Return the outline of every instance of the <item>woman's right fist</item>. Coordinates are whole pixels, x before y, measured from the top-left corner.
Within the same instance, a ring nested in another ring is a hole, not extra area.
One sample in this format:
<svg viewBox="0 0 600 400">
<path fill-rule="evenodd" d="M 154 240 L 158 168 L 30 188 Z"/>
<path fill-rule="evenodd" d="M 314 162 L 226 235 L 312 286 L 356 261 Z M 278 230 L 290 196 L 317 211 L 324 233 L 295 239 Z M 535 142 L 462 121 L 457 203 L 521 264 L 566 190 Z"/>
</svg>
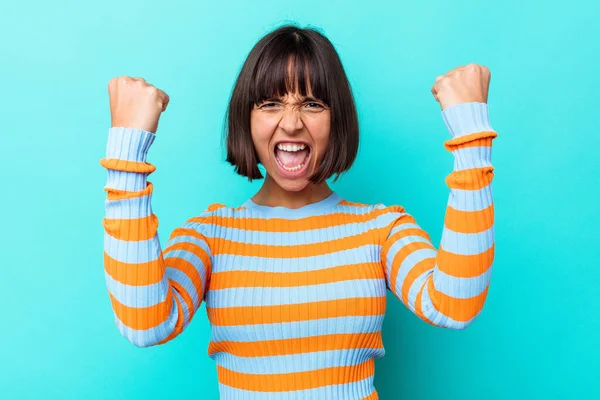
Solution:
<svg viewBox="0 0 600 400">
<path fill-rule="evenodd" d="M 163 91 L 148 83 L 142 78 L 137 78 L 125 76 L 113 78 L 109 81 L 108 88 L 110 102 L 111 122 L 111 127 L 123 127 L 136 128 L 156 133 L 160 116 L 166 109 L 170 99 L 168 95 Z"/>
</svg>

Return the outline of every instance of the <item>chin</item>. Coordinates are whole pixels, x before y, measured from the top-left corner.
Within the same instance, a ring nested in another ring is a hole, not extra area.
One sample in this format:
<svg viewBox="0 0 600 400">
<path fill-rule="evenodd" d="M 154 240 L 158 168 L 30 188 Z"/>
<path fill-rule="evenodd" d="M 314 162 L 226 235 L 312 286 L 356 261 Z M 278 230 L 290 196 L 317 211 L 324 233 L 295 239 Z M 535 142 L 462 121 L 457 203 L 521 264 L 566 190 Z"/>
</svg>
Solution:
<svg viewBox="0 0 600 400">
<path fill-rule="evenodd" d="M 275 171 L 268 169 L 265 171 L 271 181 L 281 188 L 286 191 L 293 192 L 297 192 L 301 191 L 311 184 L 309 180 L 310 175 L 306 176 L 292 178 L 283 176 L 279 174 L 277 168 Z"/>
<path fill-rule="evenodd" d="M 287 191 L 294 192 L 301 191 L 307 187 L 311 182 L 306 179 L 296 179 L 292 180 L 288 179 L 282 179 L 277 177 L 273 180 L 283 189 Z"/>
</svg>

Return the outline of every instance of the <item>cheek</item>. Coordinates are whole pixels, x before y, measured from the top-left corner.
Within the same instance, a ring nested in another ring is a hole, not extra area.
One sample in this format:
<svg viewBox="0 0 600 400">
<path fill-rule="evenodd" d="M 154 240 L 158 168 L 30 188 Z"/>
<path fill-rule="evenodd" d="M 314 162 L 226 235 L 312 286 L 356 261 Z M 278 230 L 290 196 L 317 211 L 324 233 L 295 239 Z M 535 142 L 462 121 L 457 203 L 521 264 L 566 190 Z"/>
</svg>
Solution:
<svg viewBox="0 0 600 400">
<path fill-rule="evenodd" d="M 317 154 L 319 159 L 322 159 L 328 145 L 330 136 L 330 123 L 328 119 L 309 125 L 308 127 L 317 149 Z"/>
<path fill-rule="evenodd" d="M 261 163 L 267 159 L 269 155 L 268 153 L 269 143 L 272 137 L 275 130 L 276 124 L 266 119 L 252 118 L 250 124 L 252 139 L 255 147 L 260 159 Z"/>
</svg>

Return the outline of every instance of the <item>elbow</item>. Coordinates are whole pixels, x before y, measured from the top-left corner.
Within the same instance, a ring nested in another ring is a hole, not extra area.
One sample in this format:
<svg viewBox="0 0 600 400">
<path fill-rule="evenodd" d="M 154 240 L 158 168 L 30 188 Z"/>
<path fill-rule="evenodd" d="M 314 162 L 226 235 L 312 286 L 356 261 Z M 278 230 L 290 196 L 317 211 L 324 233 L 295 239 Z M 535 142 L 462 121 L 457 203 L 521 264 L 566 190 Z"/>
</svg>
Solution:
<svg viewBox="0 0 600 400">
<path fill-rule="evenodd" d="M 137 340 L 131 340 L 128 338 L 127 338 L 130 343 L 139 348 L 148 348 L 153 346 L 157 343 L 153 343 L 149 341 Z"/>
<path fill-rule="evenodd" d="M 453 330 L 464 330 L 466 329 L 473 324 L 480 314 L 480 312 L 470 319 L 466 321 L 461 321 L 449 320 L 445 327 L 446 328 Z"/>
<path fill-rule="evenodd" d="M 118 320 L 115 320 L 115 324 L 119 331 L 121 336 L 127 340 L 130 343 L 139 348 L 146 348 L 154 346 L 160 343 L 153 339 L 152 340 L 150 335 L 141 334 L 140 332 L 130 329 L 124 325 L 120 324 Z"/>
</svg>

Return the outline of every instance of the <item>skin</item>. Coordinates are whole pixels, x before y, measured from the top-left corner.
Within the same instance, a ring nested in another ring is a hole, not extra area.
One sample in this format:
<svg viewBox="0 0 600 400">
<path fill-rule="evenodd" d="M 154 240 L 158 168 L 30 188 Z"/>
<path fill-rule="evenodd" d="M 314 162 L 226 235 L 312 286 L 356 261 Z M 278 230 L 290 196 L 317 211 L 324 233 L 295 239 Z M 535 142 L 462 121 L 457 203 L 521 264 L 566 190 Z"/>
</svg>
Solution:
<svg viewBox="0 0 600 400">
<path fill-rule="evenodd" d="M 330 131 L 331 111 L 324 103 L 316 99 L 311 100 L 312 93 L 308 93 L 305 99 L 297 92 L 287 94 L 279 100 L 269 100 L 255 106 L 251 113 L 251 128 L 252 138 L 260 161 L 266 170 L 265 180 L 261 188 L 252 198 L 255 203 L 268 206 L 281 206 L 289 208 L 297 208 L 326 199 L 332 192 L 326 181 L 320 184 L 313 184 L 308 179 L 316 170 L 321 163 L 328 144 Z M 311 149 L 312 158 L 305 172 L 301 177 L 291 178 L 283 176 L 278 168 L 274 151 L 276 143 L 288 140 L 301 140 L 307 143 Z"/>
<path fill-rule="evenodd" d="M 314 106 L 315 101 L 304 101 L 297 92 L 287 94 L 277 101 L 270 101 L 254 107 L 251 113 L 251 128 L 253 141 L 260 159 L 267 172 L 263 185 L 252 199 L 256 204 L 297 208 L 325 199 L 333 192 L 325 182 L 317 185 L 311 183 L 308 178 L 322 161 L 329 139 L 331 115 L 331 110 L 321 103 L 321 107 Z M 170 99 L 166 93 L 138 77 L 119 76 L 110 80 L 108 87 L 112 127 L 133 127 L 156 133 L 160 116 L 166 109 Z M 455 68 L 445 74 L 437 77 L 430 91 L 443 110 L 454 105 L 469 102 L 480 102 L 487 103 L 488 93 L 491 76 L 488 67 L 473 63 Z M 273 152 L 276 141 L 300 139 L 311 145 L 312 161 L 304 175 L 298 178 L 291 179 L 280 175 Z"/>
<path fill-rule="evenodd" d="M 320 163 L 328 142 L 330 127 L 330 110 L 324 108 L 317 111 L 309 109 L 297 93 L 292 94 L 288 93 L 284 98 L 276 102 L 269 101 L 255 107 L 251 113 L 251 128 L 253 141 L 260 159 L 267 172 L 263 185 L 252 199 L 255 203 L 270 206 L 281 206 L 289 208 L 298 208 L 321 200 L 333 193 L 326 182 L 316 185 L 309 182 L 308 178 Z M 491 77 L 489 68 L 472 63 L 467 65 L 457 67 L 449 71 L 444 75 L 437 76 L 431 90 L 433 96 L 443 110 L 455 105 L 468 102 L 480 102 L 487 103 L 489 84 Z M 309 143 L 313 154 L 313 162 L 304 176 L 292 179 L 284 177 L 279 172 L 273 152 L 276 142 L 293 138 L 301 139 Z"/>
</svg>

